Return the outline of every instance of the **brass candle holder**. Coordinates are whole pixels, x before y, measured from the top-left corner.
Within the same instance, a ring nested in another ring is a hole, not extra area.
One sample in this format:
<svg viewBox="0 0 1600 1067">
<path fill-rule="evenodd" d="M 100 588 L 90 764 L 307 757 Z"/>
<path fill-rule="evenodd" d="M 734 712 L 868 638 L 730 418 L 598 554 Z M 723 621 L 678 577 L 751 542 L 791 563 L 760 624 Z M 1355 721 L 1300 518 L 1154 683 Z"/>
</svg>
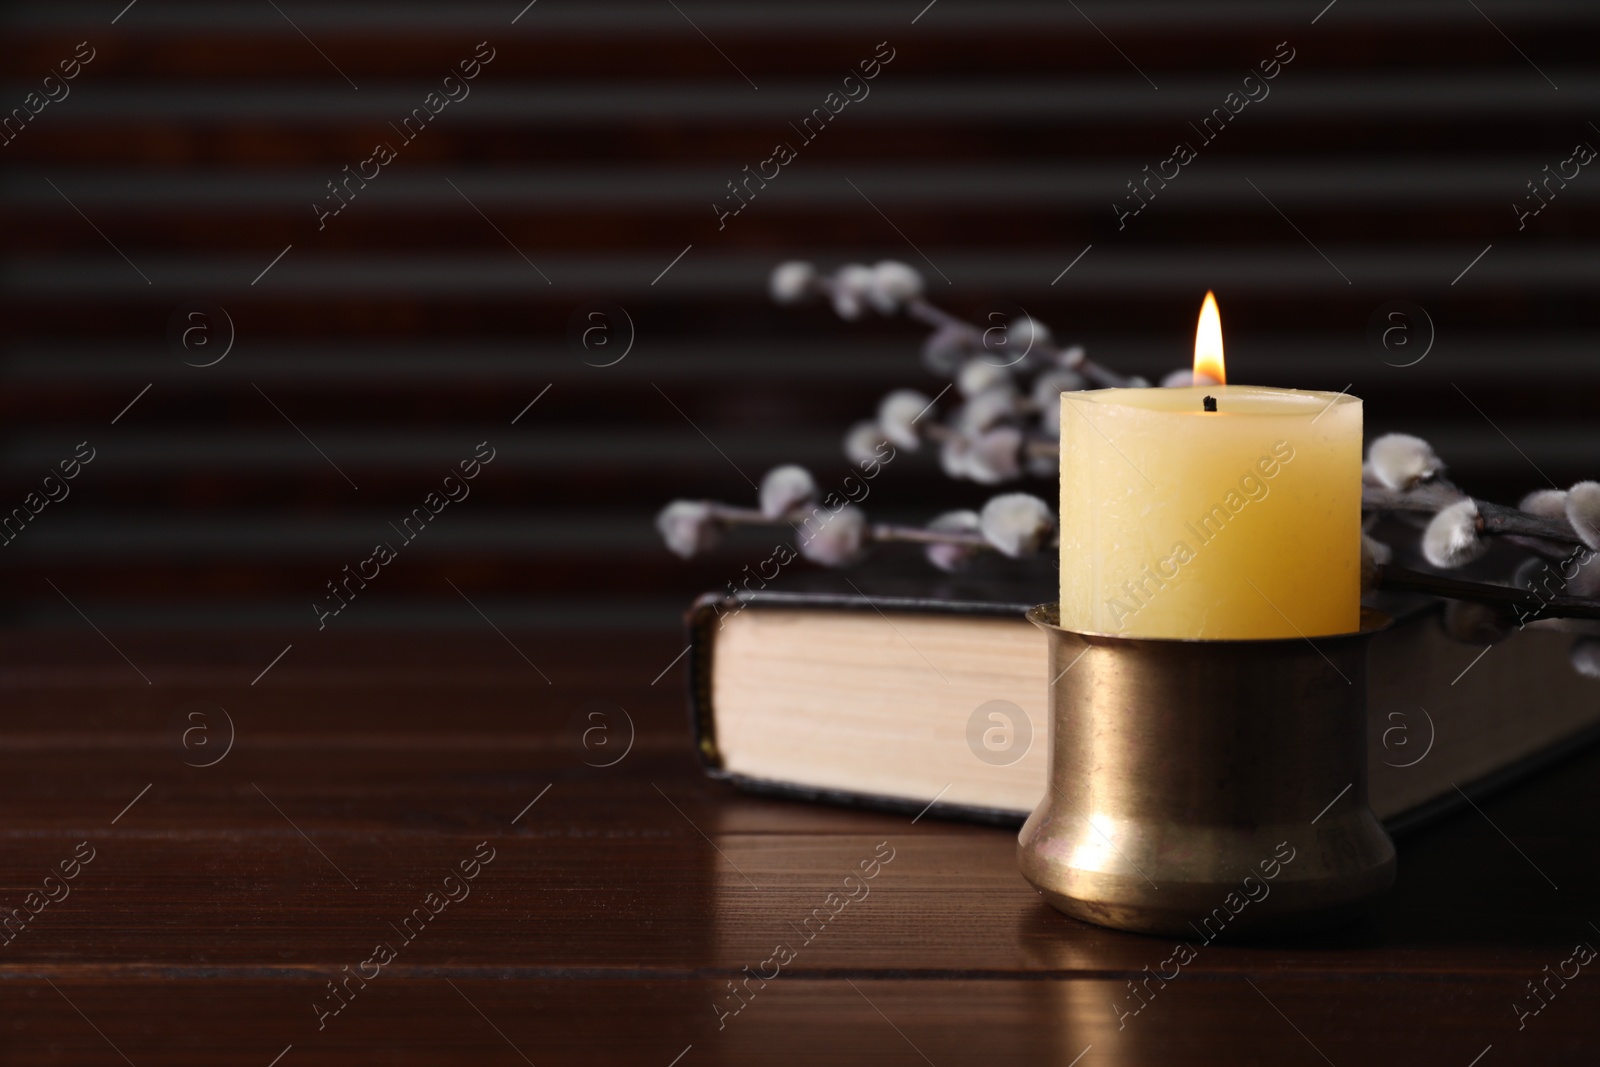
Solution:
<svg viewBox="0 0 1600 1067">
<path fill-rule="evenodd" d="M 1396 851 L 1367 803 L 1366 661 L 1368 641 L 1390 621 L 1379 613 L 1363 611 L 1361 631 L 1330 637 L 1215 641 L 1133 638 L 1067 631 L 1058 625 L 1057 606 L 1049 603 L 1028 612 L 1049 640 L 1049 766 L 1047 794 L 1018 834 L 1020 871 L 1057 910 L 1099 925 L 1141 933 L 1212 937 L 1315 929 L 1347 920 L 1393 884 Z"/>
</svg>

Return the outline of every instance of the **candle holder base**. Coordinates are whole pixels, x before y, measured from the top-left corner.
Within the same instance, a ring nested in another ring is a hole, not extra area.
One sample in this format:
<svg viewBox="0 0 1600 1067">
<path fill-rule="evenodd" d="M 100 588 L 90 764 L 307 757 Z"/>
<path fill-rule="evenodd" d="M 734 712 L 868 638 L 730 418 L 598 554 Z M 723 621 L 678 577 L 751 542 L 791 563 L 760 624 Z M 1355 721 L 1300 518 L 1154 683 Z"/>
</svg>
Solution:
<svg viewBox="0 0 1600 1067">
<path fill-rule="evenodd" d="M 1056 605 L 1041 605 L 1028 613 L 1050 641 L 1050 762 L 1047 793 L 1018 836 L 1019 869 L 1054 908 L 1095 924 L 1134 932 L 1214 939 L 1317 929 L 1349 921 L 1393 884 L 1396 852 L 1367 800 L 1366 643 L 1390 621 L 1376 612 L 1364 612 L 1360 632 L 1314 639 L 1200 641 L 1130 638 L 1066 631 L 1057 624 Z"/>
</svg>

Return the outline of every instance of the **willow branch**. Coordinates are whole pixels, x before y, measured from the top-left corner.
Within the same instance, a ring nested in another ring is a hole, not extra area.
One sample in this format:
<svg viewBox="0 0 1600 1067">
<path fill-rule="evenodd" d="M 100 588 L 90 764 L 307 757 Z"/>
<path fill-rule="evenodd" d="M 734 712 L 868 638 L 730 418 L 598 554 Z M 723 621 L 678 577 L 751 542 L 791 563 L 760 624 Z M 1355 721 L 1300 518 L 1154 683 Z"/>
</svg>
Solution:
<svg viewBox="0 0 1600 1067">
<path fill-rule="evenodd" d="M 1516 546 L 1549 563 L 1565 563 L 1573 559 L 1573 549 L 1569 545 L 1545 539 L 1515 534 L 1507 534 L 1503 536 L 1504 542 Z"/>
<path fill-rule="evenodd" d="M 987 549 L 993 548 L 979 531 L 936 531 L 921 527 L 913 527 L 885 524 L 870 524 L 867 529 L 869 539 L 878 542 L 896 542 L 928 545 L 935 544 L 946 544 Z"/>
<path fill-rule="evenodd" d="M 1363 510 L 1433 513 L 1464 499 L 1471 499 L 1478 510 L 1477 530 L 1484 535 L 1536 538 L 1575 547 L 1585 544 L 1566 518 L 1549 518 L 1535 515 L 1494 502 L 1470 497 L 1448 483 L 1425 483 L 1408 490 L 1394 490 L 1379 486 L 1365 485 L 1362 492 Z"/>
<path fill-rule="evenodd" d="M 1453 578 L 1391 565 L 1384 565 L 1379 568 L 1378 586 L 1388 590 L 1414 592 L 1458 600 L 1464 600 L 1496 607 L 1522 621 L 1551 618 L 1600 619 L 1600 599 L 1560 595 L 1548 598 L 1537 597 L 1528 592 L 1504 586 Z"/>
<path fill-rule="evenodd" d="M 1053 458 L 1059 456 L 1059 445 L 1057 441 L 1041 437 L 1031 437 L 1025 442 L 1023 447 L 1026 455 L 1031 458 Z"/>
<path fill-rule="evenodd" d="M 1132 385 L 1132 379 L 1121 375 L 1081 355 L 1074 360 L 1066 358 L 1065 351 L 1047 340 L 1036 345 L 1042 355 L 1050 362 L 1079 372 L 1087 379 L 1102 387 L 1127 387 Z M 908 316 L 937 329 L 959 330 L 968 336 L 974 349 L 983 349 L 983 332 L 964 320 L 932 304 L 922 297 L 916 297 L 906 302 L 905 308 Z"/>
<path fill-rule="evenodd" d="M 866 527 L 866 540 L 885 543 L 946 544 L 988 549 L 993 548 L 979 531 L 937 531 L 922 527 L 875 523 Z M 785 516 L 774 518 L 756 509 L 739 507 L 712 501 L 705 501 L 710 517 L 728 526 L 758 526 L 795 528 L 811 516 L 809 511 L 797 510 Z"/>
<path fill-rule="evenodd" d="M 1364 510 L 1435 513 L 1466 498 L 1466 494 L 1448 482 L 1424 482 L 1408 490 L 1395 490 L 1380 486 L 1367 484 L 1362 486 L 1362 505 Z"/>
</svg>

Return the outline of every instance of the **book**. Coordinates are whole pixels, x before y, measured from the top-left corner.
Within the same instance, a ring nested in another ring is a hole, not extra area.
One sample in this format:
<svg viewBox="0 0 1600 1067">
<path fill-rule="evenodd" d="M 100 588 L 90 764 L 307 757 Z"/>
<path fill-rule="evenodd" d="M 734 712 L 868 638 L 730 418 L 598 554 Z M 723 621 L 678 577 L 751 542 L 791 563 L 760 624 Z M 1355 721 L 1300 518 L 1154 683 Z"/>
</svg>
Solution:
<svg viewBox="0 0 1600 1067">
<path fill-rule="evenodd" d="M 1028 608 L 1052 598 L 1055 574 L 1029 571 L 1001 578 L 814 575 L 806 588 L 702 595 L 688 613 L 690 710 L 698 754 L 709 774 L 744 789 L 794 798 L 1018 826 L 1044 795 L 1047 770 L 1046 636 L 1022 616 Z M 1443 632 L 1439 600 L 1385 595 L 1373 603 L 1396 620 L 1371 640 L 1368 675 L 1369 803 L 1391 831 L 1402 833 L 1600 737 L 1600 683 L 1577 674 L 1568 661 L 1569 634 L 1528 628 L 1487 649 L 1458 642 Z"/>
</svg>

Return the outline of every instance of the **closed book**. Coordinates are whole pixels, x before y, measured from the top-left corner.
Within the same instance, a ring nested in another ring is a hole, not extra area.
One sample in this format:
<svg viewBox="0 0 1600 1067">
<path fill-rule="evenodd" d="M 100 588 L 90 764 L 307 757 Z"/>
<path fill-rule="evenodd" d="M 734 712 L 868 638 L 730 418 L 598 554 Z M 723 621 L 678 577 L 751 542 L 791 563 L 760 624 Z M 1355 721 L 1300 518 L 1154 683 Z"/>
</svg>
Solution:
<svg viewBox="0 0 1600 1067">
<path fill-rule="evenodd" d="M 1053 599 L 1054 573 L 1039 568 L 966 579 L 899 575 L 815 574 L 805 588 L 702 595 L 690 610 L 690 711 L 699 755 L 709 774 L 749 790 L 818 801 L 1013 825 L 1020 824 L 1044 794 L 1047 769 L 1046 638 L 1022 616 L 1030 606 Z M 1568 661 L 1569 635 L 1546 630 L 1526 629 L 1489 648 L 1456 642 L 1442 628 L 1440 601 L 1387 596 L 1375 604 L 1396 619 L 1371 641 L 1368 673 L 1370 803 L 1393 832 L 1411 828 L 1473 796 L 1515 780 L 1600 735 L 1600 683 L 1577 674 Z"/>
</svg>

